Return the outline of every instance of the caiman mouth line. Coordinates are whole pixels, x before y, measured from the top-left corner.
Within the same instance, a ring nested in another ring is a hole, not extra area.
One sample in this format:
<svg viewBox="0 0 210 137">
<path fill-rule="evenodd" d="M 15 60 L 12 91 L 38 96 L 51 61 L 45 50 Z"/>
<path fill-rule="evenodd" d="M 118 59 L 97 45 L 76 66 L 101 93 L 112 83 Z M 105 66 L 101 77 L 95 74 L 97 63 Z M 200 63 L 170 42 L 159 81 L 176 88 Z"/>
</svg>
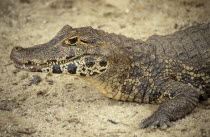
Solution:
<svg viewBox="0 0 210 137">
<path fill-rule="evenodd" d="M 64 58 L 66 59 L 61 58 L 63 59 L 59 58 L 61 59 L 56 59 L 46 60 L 45 62 L 41 63 L 37 63 L 34 61 L 29 61 L 23 64 L 16 63 L 16 67 L 17 66 L 20 68 L 32 68 L 32 67 L 36 68 L 36 67 L 38 68 L 47 67 L 55 65 L 61 65 L 71 62 L 73 60 L 80 58 L 84 56 L 87 56 L 91 54 L 84 54 L 82 55 L 76 56 L 68 59 Z"/>
<path fill-rule="evenodd" d="M 16 68 L 17 68 L 28 71 L 37 72 L 41 72 L 60 73 L 73 74 L 77 74 L 81 76 L 85 76 L 89 75 L 90 76 L 102 73 L 103 72 L 107 69 L 108 63 L 107 61 L 102 58 L 101 57 L 100 55 L 86 54 L 82 54 L 84 55 L 75 56 L 71 58 L 67 59 L 65 56 L 65 60 L 57 59 L 46 60 L 46 63 L 42 63 L 38 64 L 38 63 L 31 61 L 26 62 L 28 63 L 20 64 L 16 63 Z"/>
</svg>

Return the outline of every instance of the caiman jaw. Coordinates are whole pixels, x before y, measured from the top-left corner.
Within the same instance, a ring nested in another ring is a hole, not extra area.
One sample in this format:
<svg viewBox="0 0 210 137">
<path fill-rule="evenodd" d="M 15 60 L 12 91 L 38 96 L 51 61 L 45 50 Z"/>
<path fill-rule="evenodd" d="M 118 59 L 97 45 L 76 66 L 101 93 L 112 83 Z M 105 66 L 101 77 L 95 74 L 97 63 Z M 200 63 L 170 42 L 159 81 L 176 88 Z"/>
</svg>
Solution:
<svg viewBox="0 0 210 137">
<path fill-rule="evenodd" d="M 41 72 L 60 73 L 73 74 L 77 74 L 81 76 L 90 76 L 98 74 L 105 72 L 107 68 L 109 63 L 106 60 L 99 56 L 95 55 L 81 55 L 69 59 L 63 60 L 60 59 L 59 61 L 54 59 L 46 61 L 46 63 L 37 63 L 33 61 L 28 61 L 27 63 L 21 64 L 16 63 L 16 68 L 34 72 Z"/>
<path fill-rule="evenodd" d="M 69 59 L 63 58 L 65 59 L 52 59 L 44 61 L 41 61 L 41 63 L 36 62 L 38 61 L 34 61 L 30 60 L 32 61 L 28 61 L 25 63 L 17 63 L 16 61 L 16 65 L 20 67 L 27 68 L 33 68 L 31 67 L 36 68 L 40 68 L 49 67 L 55 65 L 62 65 L 68 63 L 73 60 L 83 56 L 84 56 L 86 55 L 81 55 L 79 56 L 73 57 Z"/>
<path fill-rule="evenodd" d="M 64 59 L 54 59 L 43 61 L 40 62 L 31 60 L 30 62 L 30 60 L 25 63 L 19 63 L 14 60 L 15 64 L 15 65 L 17 68 L 26 70 L 31 71 L 35 71 L 42 72 L 42 69 L 45 68 L 49 67 L 49 68 L 55 65 L 63 65 L 77 58 L 79 58 L 79 56 L 75 57 L 74 57 L 70 59 L 66 59 L 66 57 L 64 61 Z"/>
</svg>

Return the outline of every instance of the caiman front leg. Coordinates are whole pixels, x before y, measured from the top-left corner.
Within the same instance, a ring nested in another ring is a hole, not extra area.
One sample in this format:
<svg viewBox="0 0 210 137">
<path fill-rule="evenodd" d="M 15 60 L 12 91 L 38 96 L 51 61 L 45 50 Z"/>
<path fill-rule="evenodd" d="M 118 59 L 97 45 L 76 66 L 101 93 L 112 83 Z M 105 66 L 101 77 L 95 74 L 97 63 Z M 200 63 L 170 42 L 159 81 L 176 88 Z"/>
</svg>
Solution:
<svg viewBox="0 0 210 137">
<path fill-rule="evenodd" d="M 163 94 L 164 95 L 160 98 L 159 99 L 166 97 L 172 98 L 170 100 L 166 101 L 158 108 L 156 112 L 155 112 L 149 117 L 144 120 L 143 121 L 140 125 L 141 128 L 158 128 L 170 127 L 171 123 L 171 121 L 174 121 L 184 117 L 185 116 L 193 111 L 194 108 L 196 107 L 199 100 L 199 95 L 197 91 L 192 87 L 187 84 L 184 84 L 180 82 L 174 81 L 171 80 L 171 81 L 166 82 L 161 90 L 161 91 Z"/>
</svg>

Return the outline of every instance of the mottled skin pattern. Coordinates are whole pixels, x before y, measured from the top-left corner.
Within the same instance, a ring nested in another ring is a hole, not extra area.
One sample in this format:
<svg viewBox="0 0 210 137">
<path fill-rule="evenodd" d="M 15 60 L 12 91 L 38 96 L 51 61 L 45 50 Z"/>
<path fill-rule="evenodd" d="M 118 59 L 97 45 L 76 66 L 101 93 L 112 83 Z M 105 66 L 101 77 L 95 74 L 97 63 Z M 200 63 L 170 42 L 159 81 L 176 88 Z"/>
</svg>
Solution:
<svg viewBox="0 0 210 137">
<path fill-rule="evenodd" d="M 193 26 L 166 36 L 151 36 L 146 41 L 136 40 L 121 35 L 111 34 L 105 32 L 101 30 L 97 30 L 90 27 L 77 28 L 73 28 L 67 25 L 63 27 L 53 39 L 47 43 L 28 48 L 16 47 L 12 50 L 10 58 L 15 62 L 17 68 L 35 72 L 41 72 L 62 73 L 79 75 L 86 80 L 90 82 L 105 95 L 116 100 L 140 102 L 141 103 L 162 103 L 156 112 L 146 119 L 140 125 L 141 128 L 147 128 L 166 127 L 171 125 L 170 122 L 181 118 L 192 112 L 197 105 L 200 97 L 204 98 L 210 96 L 210 23 L 206 23 Z"/>
</svg>

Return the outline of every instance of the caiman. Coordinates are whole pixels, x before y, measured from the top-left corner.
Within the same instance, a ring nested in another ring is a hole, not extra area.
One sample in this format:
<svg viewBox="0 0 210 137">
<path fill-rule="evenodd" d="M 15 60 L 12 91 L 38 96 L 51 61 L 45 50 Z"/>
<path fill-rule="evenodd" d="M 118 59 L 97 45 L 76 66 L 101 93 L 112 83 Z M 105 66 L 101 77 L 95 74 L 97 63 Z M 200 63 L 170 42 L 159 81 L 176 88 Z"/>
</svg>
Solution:
<svg viewBox="0 0 210 137">
<path fill-rule="evenodd" d="M 149 117 L 142 121 L 140 125 L 141 128 L 161 128 L 171 126 L 171 122 L 182 118 L 193 111 L 201 99 L 205 99 L 209 97 L 210 93 L 210 23 L 202 23 L 181 30 L 171 34 L 163 36 L 159 35 L 154 35 L 145 40 L 136 40 L 122 35 L 118 35 L 89 27 L 74 28 L 68 25 L 64 26 L 53 39 L 46 43 L 27 48 L 19 47 L 13 47 L 10 57 L 17 68 L 33 72 L 45 72 L 54 73 L 75 74 L 83 78 L 89 82 L 101 92 L 108 97 L 117 100 L 144 103 L 161 103 L 160 107 Z"/>
</svg>

